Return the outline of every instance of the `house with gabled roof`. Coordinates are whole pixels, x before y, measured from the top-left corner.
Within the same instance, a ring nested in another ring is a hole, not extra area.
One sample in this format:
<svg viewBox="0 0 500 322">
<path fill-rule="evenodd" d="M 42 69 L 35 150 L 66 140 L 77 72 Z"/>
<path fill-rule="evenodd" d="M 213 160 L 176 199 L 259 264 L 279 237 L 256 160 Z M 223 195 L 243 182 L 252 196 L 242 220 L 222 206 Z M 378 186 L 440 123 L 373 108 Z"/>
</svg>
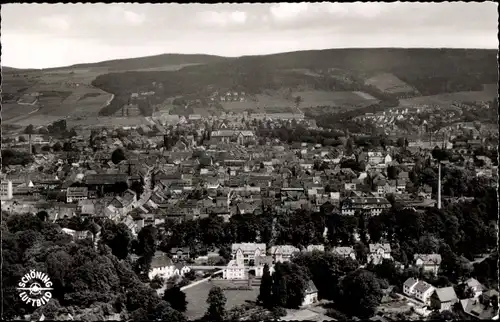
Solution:
<svg viewBox="0 0 500 322">
<path fill-rule="evenodd" d="M 430 298 L 430 304 L 433 309 L 437 309 L 441 312 L 447 310 L 451 310 L 453 305 L 459 301 L 457 296 L 452 286 L 448 287 L 438 288 L 434 290 L 434 291 Z"/>
<path fill-rule="evenodd" d="M 161 278 L 166 280 L 173 276 L 183 276 L 190 271 L 189 267 L 181 263 L 174 264 L 173 262 L 167 255 L 160 251 L 157 251 L 153 257 L 150 270 L 148 274 L 149 279 L 153 279 L 155 276 L 159 276 Z"/>
<path fill-rule="evenodd" d="M 408 278 L 403 285 L 403 293 L 408 296 L 416 299 L 428 305 L 430 302 L 430 298 L 435 289 L 433 286 L 426 282 L 413 278 Z"/>
<path fill-rule="evenodd" d="M 276 245 L 269 248 L 268 253 L 273 259 L 275 263 L 280 262 L 285 262 L 290 261 L 290 260 L 294 254 L 300 252 L 300 249 L 291 245 Z"/>
<path fill-rule="evenodd" d="M 485 287 L 479 281 L 474 278 L 470 278 L 464 282 L 465 285 L 472 290 L 474 294 L 474 298 L 477 298 L 485 291 Z"/>
<path fill-rule="evenodd" d="M 266 252 L 266 245 L 263 243 L 258 244 L 256 243 L 236 243 L 232 245 L 232 256 L 237 262 L 237 263 L 245 265 L 254 266 L 261 256 L 265 256 Z"/>
<path fill-rule="evenodd" d="M 346 258 L 350 258 L 354 260 L 356 260 L 356 253 L 353 247 L 335 247 L 332 249 L 332 253 L 341 257 Z"/>
<path fill-rule="evenodd" d="M 302 306 L 308 306 L 318 302 L 318 290 L 313 281 L 309 279 L 308 284 L 306 290 L 305 289 L 304 299 L 302 303 Z"/>
<path fill-rule="evenodd" d="M 428 271 L 432 272 L 437 275 L 442 260 L 441 255 L 437 254 L 414 254 L 414 262 L 416 267 L 423 268 L 424 271 Z"/>
<path fill-rule="evenodd" d="M 375 265 L 381 264 L 384 258 L 385 259 L 392 259 L 391 252 L 391 248 L 390 244 L 386 243 L 382 244 L 381 243 L 378 243 L 374 244 L 369 244 L 369 253 L 367 257 L 367 261 L 368 263 L 372 262 Z"/>
</svg>

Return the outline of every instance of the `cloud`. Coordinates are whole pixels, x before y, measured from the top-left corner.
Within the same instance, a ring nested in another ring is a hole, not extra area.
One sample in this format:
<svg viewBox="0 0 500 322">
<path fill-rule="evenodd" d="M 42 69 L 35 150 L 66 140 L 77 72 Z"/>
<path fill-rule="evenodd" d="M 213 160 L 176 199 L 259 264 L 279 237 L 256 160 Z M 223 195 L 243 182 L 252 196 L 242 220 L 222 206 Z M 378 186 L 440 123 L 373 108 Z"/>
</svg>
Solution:
<svg viewBox="0 0 500 322">
<path fill-rule="evenodd" d="M 200 18 L 201 23 L 211 26 L 225 27 L 231 25 L 241 25 L 246 23 L 248 18 L 246 12 L 240 11 L 228 11 L 224 12 L 214 11 L 203 11 L 198 13 L 198 17 Z"/>
<path fill-rule="evenodd" d="M 278 21 L 289 21 L 294 19 L 298 17 L 308 11 L 309 7 L 309 3 L 280 3 L 278 4 L 274 4 L 269 8 L 272 17 Z"/>
<path fill-rule="evenodd" d="M 132 11 L 124 10 L 123 14 L 126 21 L 131 24 L 134 25 L 141 25 L 145 20 L 145 15 L 143 14 L 138 14 Z"/>
<path fill-rule="evenodd" d="M 70 29 L 70 24 L 69 19 L 63 15 L 52 15 L 50 16 L 42 17 L 39 19 L 42 24 L 55 31 L 66 31 Z"/>
<path fill-rule="evenodd" d="M 125 23 L 127 25 L 137 26 L 141 25 L 145 22 L 146 18 L 145 14 L 138 13 L 134 11 L 126 9 L 121 6 L 109 6 L 109 19 L 116 24 L 121 24 Z"/>
</svg>

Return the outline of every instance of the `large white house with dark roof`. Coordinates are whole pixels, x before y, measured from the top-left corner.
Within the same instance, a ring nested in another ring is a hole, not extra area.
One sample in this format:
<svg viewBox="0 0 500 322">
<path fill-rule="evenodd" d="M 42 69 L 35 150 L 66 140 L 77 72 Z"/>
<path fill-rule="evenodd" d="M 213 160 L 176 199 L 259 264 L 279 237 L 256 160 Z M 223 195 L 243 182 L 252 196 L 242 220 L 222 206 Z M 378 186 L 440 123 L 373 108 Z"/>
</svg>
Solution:
<svg viewBox="0 0 500 322">
<path fill-rule="evenodd" d="M 262 243 L 261 244 L 255 243 L 237 243 L 232 245 L 232 256 L 235 261 L 239 264 L 247 266 L 256 266 L 258 261 L 261 257 L 266 255 L 266 244 Z"/>
</svg>

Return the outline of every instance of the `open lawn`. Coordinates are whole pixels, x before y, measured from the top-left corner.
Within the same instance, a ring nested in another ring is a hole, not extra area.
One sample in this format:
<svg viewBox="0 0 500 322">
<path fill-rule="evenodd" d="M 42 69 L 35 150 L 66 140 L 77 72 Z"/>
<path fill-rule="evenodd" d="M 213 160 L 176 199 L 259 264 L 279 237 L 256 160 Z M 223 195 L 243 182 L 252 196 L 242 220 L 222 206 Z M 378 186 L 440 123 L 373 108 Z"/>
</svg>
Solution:
<svg viewBox="0 0 500 322">
<path fill-rule="evenodd" d="M 365 84 L 374 86 L 383 92 L 390 93 L 402 93 L 413 92 L 415 89 L 398 78 L 394 75 L 389 73 L 383 73 L 374 76 L 366 80 Z"/>
<path fill-rule="evenodd" d="M 445 107 L 450 105 L 455 102 L 487 101 L 491 101 L 496 97 L 497 93 L 497 84 L 486 84 L 482 91 L 457 92 L 453 93 L 445 93 L 437 95 L 416 97 L 413 98 L 403 99 L 400 100 L 400 107 L 409 107 L 425 105 L 432 106 L 441 106 Z"/>
<path fill-rule="evenodd" d="M 196 319 L 202 317 L 205 313 L 207 309 L 207 305 L 206 301 L 209 292 L 214 283 L 211 282 L 206 282 L 185 290 L 186 296 L 188 303 L 186 315 L 189 319 Z M 259 290 L 256 286 L 252 291 L 223 291 L 227 299 L 226 310 L 228 310 L 235 306 L 243 304 L 247 301 L 256 301 L 259 291 Z"/>
<path fill-rule="evenodd" d="M 252 111 L 252 113 L 290 113 L 295 104 L 292 100 L 287 100 L 283 98 L 278 95 L 258 94 L 255 101 L 248 100 L 243 102 L 221 102 L 223 109 L 228 112 L 241 113 L 247 111 Z"/>
<path fill-rule="evenodd" d="M 360 92 L 343 92 L 321 91 L 316 90 L 314 91 L 293 92 L 295 97 L 299 96 L 303 99 L 299 106 L 304 109 L 320 106 L 352 107 L 363 107 L 377 102 L 377 100 L 368 94 Z"/>
<path fill-rule="evenodd" d="M 256 94 L 257 104 L 258 108 L 259 106 L 259 111 L 262 112 L 269 108 L 286 108 L 293 107 L 295 104 L 293 100 L 288 100 L 284 98 L 280 97 L 276 95 L 272 95 L 258 94 L 257 96 Z"/>
<path fill-rule="evenodd" d="M 27 114 L 32 113 L 38 109 L 38 105 L 23 105 L 15 103 L 3 103 L 2 106 L 1 114 L 2 118 L 2 123 L 8 123 L 9 120 L 14 120 L 22 116 L 26 116 Z"/>
<path fill-rule="evenodd" d="M 67 119 L 67 126 L 70 127 L 107 127 L 113 127 L 143 125 L 147 125 L 150 123 L 143 117 L 101 117 L 94 116 L 90 117 L 76 117 Z"/>
</svg>

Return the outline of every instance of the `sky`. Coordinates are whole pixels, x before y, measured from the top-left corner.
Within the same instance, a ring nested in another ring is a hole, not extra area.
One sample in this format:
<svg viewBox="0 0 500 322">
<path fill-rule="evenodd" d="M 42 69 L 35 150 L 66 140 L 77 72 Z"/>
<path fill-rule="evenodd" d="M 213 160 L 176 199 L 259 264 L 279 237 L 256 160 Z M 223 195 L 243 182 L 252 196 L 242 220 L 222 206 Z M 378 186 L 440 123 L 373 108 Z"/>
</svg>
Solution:
<svg viewBox="0 0 500 322">
<path fill-rule="evenodd" d="M 101 4 L 10 4 L 2 5 L 1 16 L 2 65 L 20 68 L 46 68 L 116 59 L 146 56 L 166 53 L 209 54 L 234 57 L 313 49 L 375 47 L 401 47 L 498 48 L 497 28 L 498 16 L 497 4 L 493 2 L 399 3 L 332 3 L 209 4 L 133 4 L 129 3 Z"/>
</svg>

